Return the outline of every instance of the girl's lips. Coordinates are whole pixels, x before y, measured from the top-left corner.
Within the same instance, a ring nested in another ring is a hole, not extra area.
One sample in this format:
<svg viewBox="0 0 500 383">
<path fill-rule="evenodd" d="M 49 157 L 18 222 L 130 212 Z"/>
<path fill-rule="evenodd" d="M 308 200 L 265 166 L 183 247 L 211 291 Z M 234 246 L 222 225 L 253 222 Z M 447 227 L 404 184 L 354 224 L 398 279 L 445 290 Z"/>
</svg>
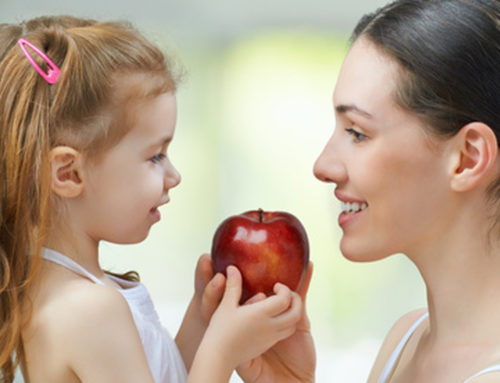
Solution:
<svg viewBox="0 0 500 383">
<path fill-rule="evenodd" d="M 160 220 L 161 218 L 161 214 L 157 207 L 150 209 L 150 213 L 153 217 L 155 221 L 156 222 Z"/>
</svg>

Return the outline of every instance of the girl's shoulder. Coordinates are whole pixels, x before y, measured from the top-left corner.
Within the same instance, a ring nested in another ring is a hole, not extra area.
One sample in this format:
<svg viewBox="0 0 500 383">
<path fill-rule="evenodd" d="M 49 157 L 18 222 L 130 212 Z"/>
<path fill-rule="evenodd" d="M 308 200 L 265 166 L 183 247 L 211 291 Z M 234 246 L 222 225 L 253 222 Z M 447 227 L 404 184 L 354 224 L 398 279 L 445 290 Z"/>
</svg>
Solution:
<svg viewBox="0 0 500 383">
<path fill-rule="evenodd" d="M 80 278 L 80 280 L 74 280 L 61 284 L 56 291 L 51 291 L 45 296 L 43 301 L 39 302 L 34 313 L 33 320 L 37 320 L 37 325 L 48 330 L 55 329 L 58 334 L 67 331 L 70 336 L 74 329 L 79 327 L 86 323 L 98 323 L 104 327 L 107 317 L 111 321 L 123 317 L 132 319 L 132 317 L 127 303 L 121 294 L 114 288 L 110 286 L 96 284 Z M 94 331 L 99 331 L 99 327 L 91 330 Z"/>
<path fill-rule="evenodd" d="M 32 318 L 23 335 L 28 371 L 32 375 L 42 373 L 43 378 L 34 381 L 69 381 L 68 376 L 84 380 L 82 374 L 89 380 L 93 382 L 92 371 L 99 371 L 103 374 L 94 381 L 101 381 L 107 376 L 108 381 L 127 381 L 116 375 L 116 368 L 110 360 L 114 354 L 118 361 L 128 363 L 129 359 L 136 358 L 139 362 L 139 371 L 147 365 L 139 336 L 131 313 L 127 303 L 119 291 L 110 286 L 95 284 L 82 278 L 61 279 L 57 284 L 49 284 L 34 301 Z"/>
<path fill-rule="evenodd" d="M 415 310 L 404 315 L 395 323 L 386 336 L 384 341 L 379 351 L 376 359 L 369 376 L 368 383 L 377 382 L 383 370 L 391 355 L 401 341 L 404 336 L 420 317 L 425 314 L 427 310 L 426 308 Z"/>
</svg>

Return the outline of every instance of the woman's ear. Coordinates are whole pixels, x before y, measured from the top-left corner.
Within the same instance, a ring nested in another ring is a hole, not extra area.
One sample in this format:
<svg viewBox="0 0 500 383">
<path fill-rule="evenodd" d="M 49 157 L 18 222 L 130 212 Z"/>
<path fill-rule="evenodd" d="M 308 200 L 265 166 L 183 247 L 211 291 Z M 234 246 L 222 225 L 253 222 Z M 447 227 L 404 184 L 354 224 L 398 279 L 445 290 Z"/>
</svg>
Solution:
<svg viewBox="0 0 500 383">
<path fill-rule="evenodd" d="M 49 154 L 51 173 L 51 189 L 59 196 L 65 198 L 74 198 L 80 195 L 83 189 L 81 159 L 81 154 L 76 150 L 70 147 L 64 146 L 59 146 L 52 149 Z"/>
<path fill-rule="evenodd" d="M 454 156 L 453 171 L 451 182 L 451 187 L 456 191 L 466 191 L 472 189 L 488 177 L 490 171 L 496 162 L 498 153 L 498 144 L 495 134 L 489 126 L 483 123 L 477 122 L 473 122 L 464 126 L 454 138 L 456 143 L 457 156 Z"/>
</svg>

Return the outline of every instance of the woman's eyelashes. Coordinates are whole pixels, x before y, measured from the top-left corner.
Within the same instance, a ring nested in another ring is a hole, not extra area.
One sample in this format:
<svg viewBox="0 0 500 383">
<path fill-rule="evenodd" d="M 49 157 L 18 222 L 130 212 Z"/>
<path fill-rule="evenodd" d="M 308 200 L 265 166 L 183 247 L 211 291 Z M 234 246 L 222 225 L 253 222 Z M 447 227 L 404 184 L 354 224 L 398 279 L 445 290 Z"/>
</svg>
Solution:
<svg viewBox="0 0 500 383">
<path fill-rule="evenodd" d="M 166 154 L 162 153 L 159 153 L 154 156 L 150 158 L 150 161 L 156 164 L 161 162 L 166 158 Z"/>
<path fill-rule="evenodd" d="M 352 128 L 346 128 L 345 131 L 350 135 L 353 137 L 353 141 L 356 143 L 358 143 L 365 140 L 367 137 L 367 136 L 363 134 Z"/>
</svg>

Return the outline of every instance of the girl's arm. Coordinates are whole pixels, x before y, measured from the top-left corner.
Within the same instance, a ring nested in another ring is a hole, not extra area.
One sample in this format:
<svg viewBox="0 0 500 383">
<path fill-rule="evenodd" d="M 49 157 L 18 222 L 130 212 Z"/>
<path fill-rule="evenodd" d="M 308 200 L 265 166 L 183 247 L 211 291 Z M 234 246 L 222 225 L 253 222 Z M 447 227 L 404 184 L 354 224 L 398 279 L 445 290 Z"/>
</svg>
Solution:
<svg viewBox="0 0 500 383">
<path fill-rule="evenodd" d="M 203 381 L 205 383 L 219 383 L 228 382 L 233 371 L 237 366 L 250 360 L 261 354 L 281 340 L 286 339 L 296 331 L 296 327 L 302 316 L 302 302 L 299 296 L 282 284 L 275 284 L 275 295 L 251 304 L 240 306 L 239 302 L 241 295 L 241 275 L 236 267 L 230 266 L 227 271 L 228 277 L 225 286 L 224 296 L 219 306 L 213 315 L 196 354 L 188 378 L 188 383 L 195 383 Z"/>
</svg>

